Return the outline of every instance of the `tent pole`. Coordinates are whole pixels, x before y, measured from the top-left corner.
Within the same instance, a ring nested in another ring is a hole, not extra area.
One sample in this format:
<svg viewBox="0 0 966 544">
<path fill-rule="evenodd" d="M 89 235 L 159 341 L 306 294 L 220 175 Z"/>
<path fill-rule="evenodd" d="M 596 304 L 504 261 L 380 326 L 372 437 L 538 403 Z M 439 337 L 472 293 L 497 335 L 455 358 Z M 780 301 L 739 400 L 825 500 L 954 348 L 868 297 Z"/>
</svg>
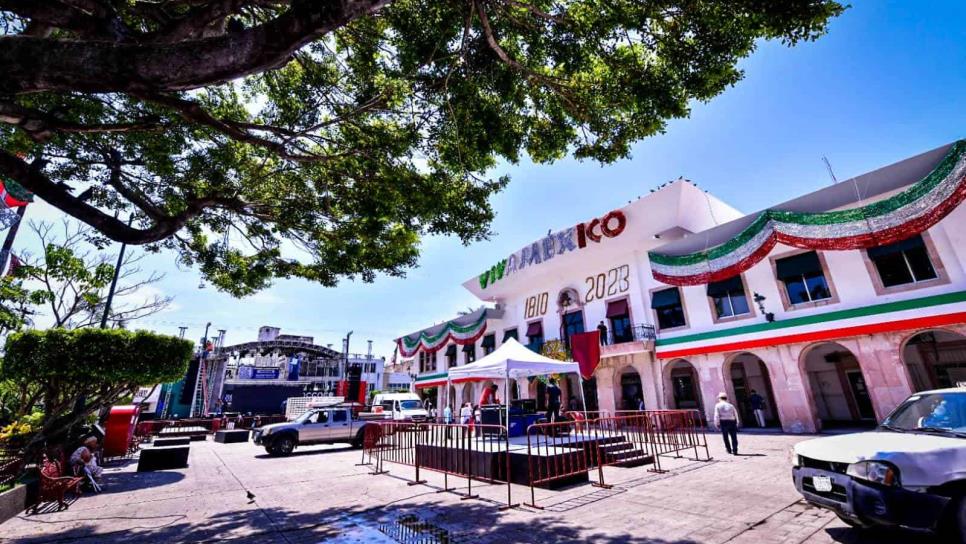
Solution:
<svg viewBox="0 0 966 544">
<path fill-rule="evenodd" d="M 581 399 L 582 405 L 585 421 L 588 421 L 588 417 L 587 408 L 584 391 L 584 386 L 582 376 L 580 372 L 577 372 Z"/>
</svg>

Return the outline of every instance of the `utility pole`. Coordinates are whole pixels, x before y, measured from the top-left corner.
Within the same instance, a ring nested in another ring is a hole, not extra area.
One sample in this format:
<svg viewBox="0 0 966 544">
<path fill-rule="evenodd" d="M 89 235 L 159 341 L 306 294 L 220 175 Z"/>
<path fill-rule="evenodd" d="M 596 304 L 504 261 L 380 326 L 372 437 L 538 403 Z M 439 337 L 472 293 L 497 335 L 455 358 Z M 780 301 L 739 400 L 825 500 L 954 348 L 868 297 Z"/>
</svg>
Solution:
<svg viewBox="0 0 966 544">
<path fill-rule="evenodd" d="M 7 261 L 12 249 L 13 244 L 19 229 L 20 224 L 25 214 L 27 206 L 19 206 L 16 213 L 17 217 L 16 221 L 10 226 L 6 237 L 0 250 L 0 269 L 4 274 L 6 271 Z"/>
<path fill-rule="evenodd" d="M 116 288 L 126 249 L 126 243 L 122 243 L 120 249 L 117 261 L 111 283 L 109 289 L 100 326 L 102 329 L 107 328 L 107 323 Z M 129 218 L 127 224 L 129 227 L 132 223 L 133 219 L 133 213 Z"/>
<path fill-rule="evenodd" d="M 344 359 L 342 377 L 347 380 L 347 375 L 349 360 L 349 354 L 350 338 L 354 331 L 349 331 L 346 336 L 344 340 Z"/>
</svg>

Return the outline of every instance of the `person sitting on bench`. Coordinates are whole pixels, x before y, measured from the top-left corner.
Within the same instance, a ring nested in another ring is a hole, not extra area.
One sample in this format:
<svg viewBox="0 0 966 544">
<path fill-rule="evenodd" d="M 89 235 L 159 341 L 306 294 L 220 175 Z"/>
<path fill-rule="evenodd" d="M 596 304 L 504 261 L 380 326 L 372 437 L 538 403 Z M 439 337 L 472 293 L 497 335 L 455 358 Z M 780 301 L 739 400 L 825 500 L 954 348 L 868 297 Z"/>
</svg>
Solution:
<svg viewBox="0 0 966 544">
<path fill-rule="evenodd" d="M 75 475 L 79 476 L 86 475 L 95 490 L 99 490 L 103 475 L 103 468 L 98 465 L 96 453 L 98 449 L 98 443 L 97 438 L 93 436 L 89 436 L 84 441 L 82 445 L 76 449 L 70 457 L 69 463 Z"/>
</svg>

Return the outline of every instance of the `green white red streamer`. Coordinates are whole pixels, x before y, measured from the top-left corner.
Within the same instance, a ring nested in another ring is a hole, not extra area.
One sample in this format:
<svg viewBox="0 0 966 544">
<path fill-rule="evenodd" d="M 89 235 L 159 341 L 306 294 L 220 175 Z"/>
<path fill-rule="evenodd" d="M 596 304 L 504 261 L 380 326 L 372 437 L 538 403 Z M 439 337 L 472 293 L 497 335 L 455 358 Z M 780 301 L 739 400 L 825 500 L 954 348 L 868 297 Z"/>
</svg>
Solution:
<svg viewBox="0 0 966 544">
<path fill-rule="evenodd" d="M 463 325 L 458 324 L 453 321 L 447 322 L 440 330 L 433 334 L 422 331 L 415 335 L 406 336 L 396 339 L 400 354 L 404 357 L 412 357 L 421 349 L 427 352 L 435 352 L 448 344 L 451 340 L 460 346 L 475 343 L 486 332 L 486 324 L 487 314 L 484 310 L 476 321 Z"/>
<path fill-rule="evenodd" d="M 852 250 L 880 246 L 904 240 L 936 224 L 966 199 L 966 140 L 960 140 L 953 145 L 947 154 L 927 176 L 896 195 L 864 206 L 835 211 L 814 213 L 767 210 L 733 239 L 709 249 L 685 255 L 669 255 L 658 252 L 649 252 L 653 276 L 657 280 L 670 285 L 698 285 L 730 278 L 746 270 L 765 258 L 777 243 L 800 248 L 820 250 Z"/>
</svg>

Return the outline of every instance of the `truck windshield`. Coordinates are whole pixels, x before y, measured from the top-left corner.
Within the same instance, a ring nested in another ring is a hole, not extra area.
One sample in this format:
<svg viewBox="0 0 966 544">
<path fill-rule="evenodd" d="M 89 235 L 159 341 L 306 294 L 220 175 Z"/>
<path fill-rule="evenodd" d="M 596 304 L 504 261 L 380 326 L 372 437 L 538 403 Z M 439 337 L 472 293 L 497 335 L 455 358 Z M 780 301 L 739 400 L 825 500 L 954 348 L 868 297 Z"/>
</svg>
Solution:
<svg viewBox="0 0 966 544">
<path fill-rule="evenodd" d="M 950 434 L 966 438 L 966 392 L 948 392 L 913 395 L 901 405 L 883 422 L 882 427 L 890 430 L 912 432 L 932 432 Z"/>
<path fill-rule="evenodd" d="M 421 409 L 422 407 L 419 401 L 415 400 L 403 400 L 399 402 L 400 410 L 414 410 Z"/>
<path fill-rule="evenodd" d="M 305 423 L 312 419 L 313 421 L 317 419 L 317 418 L 312 417 L 319 412 L 314 410 L 310 410 L 297 417 L 294 422 L 301 423 Z"/>
</svg>

